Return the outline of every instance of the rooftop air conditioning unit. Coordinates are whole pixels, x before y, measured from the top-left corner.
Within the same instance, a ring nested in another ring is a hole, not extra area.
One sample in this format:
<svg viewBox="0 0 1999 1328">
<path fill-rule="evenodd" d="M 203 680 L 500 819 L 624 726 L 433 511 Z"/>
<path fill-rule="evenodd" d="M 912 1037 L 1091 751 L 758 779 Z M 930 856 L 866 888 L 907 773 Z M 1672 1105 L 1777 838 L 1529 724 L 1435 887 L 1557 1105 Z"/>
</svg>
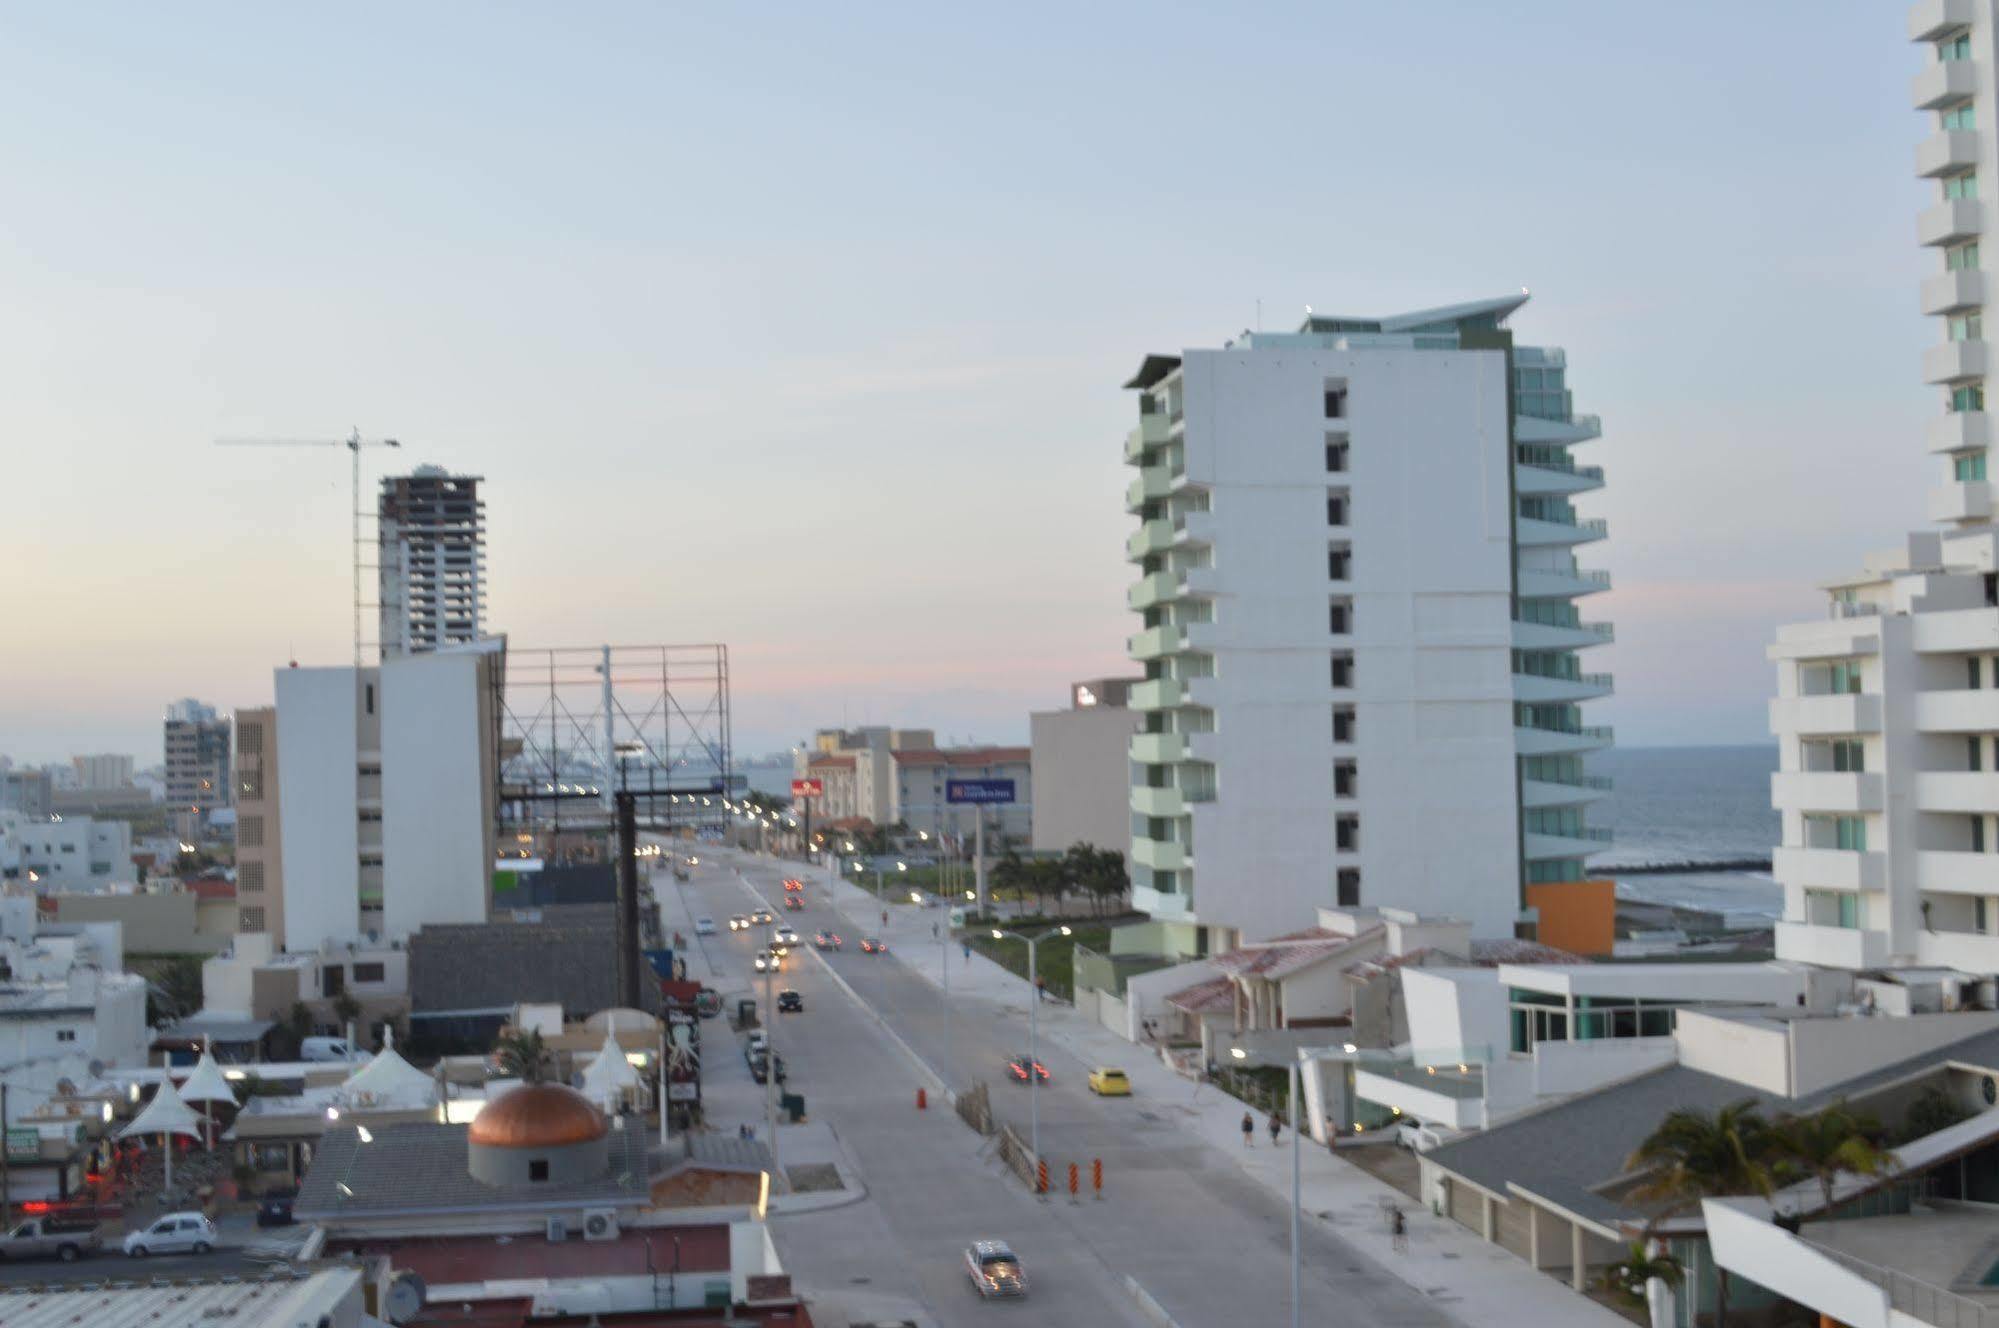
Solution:
<svg viewBox="0 0 1999 1328">
<path fill-rule="evenodd" d="M 553 1215 L 546 1218 L 545 1232 L 547 1241 L 551 1243 L 560 1243 L 566 1241 L 568 1237 L 568 1227 L 566 1215 Z"/>
<path fill-rule="evenodd" d="M 618 1239 L 620 1229 L 615 1209 L 591 1209 L 584 1212 L 583 1219 L 583 1230 L 585 1239 L 591 1241 L 609 1241 Z"/>
</svg>

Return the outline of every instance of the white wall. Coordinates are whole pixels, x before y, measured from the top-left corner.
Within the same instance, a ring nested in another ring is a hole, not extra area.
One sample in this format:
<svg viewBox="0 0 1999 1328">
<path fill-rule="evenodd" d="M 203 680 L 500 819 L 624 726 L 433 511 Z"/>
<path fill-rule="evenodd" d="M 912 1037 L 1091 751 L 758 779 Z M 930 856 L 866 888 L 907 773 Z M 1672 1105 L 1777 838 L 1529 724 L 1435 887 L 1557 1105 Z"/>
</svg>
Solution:
<svg viewBox="0 0 1999 1328">
<path fill-rule="evenodd" d="M 1533 1089 L 1537 1096 L 1561 1096 L 1592 1091 L 1605 1085 L 1649 1070 L 1673 1064 L 1678 1050 L 1672 1036 L 1598 1039 L 1586 1041 L 1538 1041 L 1533 1048 Z"/>
<path fill-rule="evenodd" d="M 1891 1315 L 1887 1292 L 1770 1221 L 1766 1209 L 1748 1207 L 1731 1201 L 1704 1200 L 1701 1207 L 1714 1261 L 1731 1271 L 1852 1328 L 1893 1328 L 1904 1316 Z"/>
<path fill-rule="evenodd" d="M 1510 1043 L 1507 992 L 1494 969 L 1431 969 L 1403 968 L 1400 975 L 1409 1031 L 1410 1047 L 1419 1064 L 1462 1061 L 1484 1061 L 1504 1054 Z"/>
<path fill-rule="evenodd" d="M 481 654 L 442 652 L 403 656 L 385 661 L 380 672 L 384 926 L 389 937 L 407 937 L 425 924 L 485 922 L 492 860 L 488 857 L 480 711 Z M 293 794 L 287 782 L 284 794 L 288 805 Z"/>
<path fill-rule="evenodd" d="M 284 903 L 284 947 L 289 950 L 310 952 L 328 940 L 353 938 L 359 930 L 359 836 L 357 799 L 359 683 L 353 668 L 277 669 L 273 686 L 279 713 L 278 752 Z"/>
<path fill-rule="evenodd" d="M 1031 768 L 1035 796 L 1032 806 L 1033 846 L 1036 851 L 1061 852 L 1079 841 L 1129 855 L 1132 769 L 1128 740 L 1143 722 L 1142 712 L 1106 706 L 1030 714 Z"/>
<path fill-rule="evenodd" d="M 1497 971 L 1500 985 L 1554 994 L 1669 1000 L 1697 1000 L 1707 1002 L 1736 1002 L 1790 1006 L 1804 989 L 1805 977 L 1801 971 L 1776 964 L 1709 963 L 1704 964 L 1656 964 L 1500 965 Z"/>
<path fill-rule="evenodd" d="M 1504 356 L 1494 352 L 1371 350 L 1343 352 L 1304 348 L 1188 352 L 1184 359 L 1187 471 L 1211 487 L 1215 585 L 1214 716 L 1215 801 L 1194 804 L 1194 909 L 1202 921 L 1236 928 L 1253 940 L 1310 924 L 1317 906 L 1334 904 L 1337 867 L 1359 866 L 1362 902 L 1465 917 L 1479 936 L 1510 936 L 1518 910 L 1515 744 L 1512 718 L 1510 457 Z M 1324 466 L 1323 385 L 1329 377 L 1348 380 L 1349 472 L 1329 477 Z M 1329 596 L 1352 590 L 1355 687 L 1335 692 L 1330 679 Z M 1356 574 L 1347 587 L 1328 582 L 1325 545 L 1334 535 L 1352 541 Z M 1360 813 L 1359 850 L 1336 854 L 1330 806 Z M 1335 755 L 1358 760 L 1360 797 L 1342 805 L 1332 797 Z M 1330 726 L 1334 702 L 1356 705 L 1357 742 L 1335 749 Z M 1351 518 L 1344 532 L 1327 526 L 1327 489 L 1334 484 L 1352 491 Z"/>
<path fill-rule="evenodd" d="M 1130 1028 L 1133 1034 L 1141 1033 L 1143 1022 L 1148 1019 L 1159 1020 L 1164 1018 L 1166 1011 L 1165 1000 L 1167 996 L 1218 976 L 1220 971 L 1211 960 L 1201 959 L 1132 977 L 1127 981 L 1125 1001 L 1128 1008 Z"/>
<path fill-rule="evenodd" d="M 1688 1068 L 1732 1080 L 1774 1094 L 1789 1096 L 1789 1041 L 1783 1026 L 1774 1022 L 1751 1024 L 1738 1019 L 1727 1019 L 1684 1008 L 1677 1013 L 1674 1035 L 1680 1063 Z"/>
</svg>

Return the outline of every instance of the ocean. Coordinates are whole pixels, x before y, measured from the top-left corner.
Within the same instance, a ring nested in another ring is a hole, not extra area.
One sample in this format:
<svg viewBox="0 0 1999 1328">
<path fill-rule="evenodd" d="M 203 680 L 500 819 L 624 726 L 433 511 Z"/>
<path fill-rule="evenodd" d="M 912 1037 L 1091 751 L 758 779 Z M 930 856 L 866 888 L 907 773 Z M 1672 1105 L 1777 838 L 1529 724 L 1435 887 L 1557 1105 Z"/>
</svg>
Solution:
<svg viewBox="0 0 1999 1328">
<path fill-rule="evenodd" d="M 1611 827 L 1617 838 L 1605 853 L 1592 860 L 1592 871 L 1617 880 L 1620 896 L 1651 902 L 1776 918 L 1781 914 L 1782 890 L 1766 873 L 1701 871 L 1621 876 L 1617 868 L 1661 864 L 1699 864 L 1768 857 L 1780 838 L 1780 819 L 1770 804 L 1770 777 L 1779 762 L 1775 745 L 1615 748 L 1590 758 L 1590 772 L 1611 777 L 1615 791 L 1591 807 L 1590 824 Z M 779 797 L 789 797 L 789 767 L 760 767 L 743 771 L 751 788 Z"/>
<path fill-rule="evenodd" d="M 1590 863 L 1593 872 L 1617 880 L 1620 897 L 1731 913 L 1778 917 L 1782 911 L 1782 889 L 1766 872 L 1706 871 L 1621 875 L 1617 868 L 1657 864 L 1696 864 L 1768 857 L 1781 836 L 1780 819 L 1770 804 L 1770 777 L 1779 764 L 1775 745 L 1747 746 L 1612 749 L 1590 759 L 1589 769 L 1613 779 L 1614 793 L 1591 808 L 1590 823 L 1610 827 L 1617 837 L 1608 850 Z"/>
</svg>

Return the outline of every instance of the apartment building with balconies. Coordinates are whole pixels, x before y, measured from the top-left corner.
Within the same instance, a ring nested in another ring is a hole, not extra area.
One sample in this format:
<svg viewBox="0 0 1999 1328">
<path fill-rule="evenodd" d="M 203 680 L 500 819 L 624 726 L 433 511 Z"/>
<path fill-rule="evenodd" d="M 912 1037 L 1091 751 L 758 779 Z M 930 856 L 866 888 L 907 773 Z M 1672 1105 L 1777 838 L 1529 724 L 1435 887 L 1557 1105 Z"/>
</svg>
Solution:
<svg viewBox="0 0 1999 1328">
<path fill-rule="evenodd" d="M 478 491 L 483 477 L 453 474 L 436 466 L 421 466 L 410 475 L 383 477 L 378 507 L 380 647 L 383 658 L 475 642 L 484 635 L 485 591 L 485 504 Z"/>
<path fill-rule="evenodd" d="M 1528 299 L 1525 294 L 1384 318 L 1309 316 L 1295 333 L 1245 333 L 1219 349 L 1148 356 L 1126 386 L 1138 393 L 1139 419 L 1124 448 L 1135 473 L 1126 502 L 1139 524 L 1126 546 L 1138 574 L 1127 601 L 1141 619 L 1127 647 L 1146 675 L 1128 695 L 1144 722 L 1132 742 L 1131 867 L 1136 905 L 1159 919 L 1223 929 L 1213 944 L 1265 938 L 1308 925 L 1321 907 L 1383 906 L 1467 918 L 1481 937 L 1533 932 L 1587 892 L 1608 929 L 1609 882 L 1586 882 L 1586 859 L 1606 837 L 1586 817 L 1604 787 L 1584 766 L 1611 734 L 1584 722 L 1584 704 L 1610 692 L 1609 676 L 1584 669 L 1585 651 L 1609 639 L 1608 626 L 1583 619 L 1578 603 L 1608 584 L 1576 556 L 1607 533 L 1574 504 L 1604 483 L 1600 469 L 1577 463 L 1572 449 L 1599 436 L 1595 418 L 1573 414 L 1562 351 L 1515 346 L 1505 320 Z"/>
</svg>

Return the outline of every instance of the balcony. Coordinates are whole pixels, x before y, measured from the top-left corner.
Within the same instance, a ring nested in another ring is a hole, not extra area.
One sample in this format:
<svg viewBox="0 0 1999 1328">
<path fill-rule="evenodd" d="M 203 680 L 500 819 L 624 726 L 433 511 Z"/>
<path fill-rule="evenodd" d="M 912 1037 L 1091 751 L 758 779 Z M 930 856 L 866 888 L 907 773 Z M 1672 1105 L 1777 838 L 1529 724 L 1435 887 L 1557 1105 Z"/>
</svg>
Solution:
<svg viewBox="0 0 1999 1328">
<path fill-rule="evenodd" d="M 1880 966 L 1887 960 L 1887 940 L 1885 932 L 1780 921 L 1775 926 L 1775 946 L 1777 959 L 1834 968 L 1855 969 Z"/>
<path fill-rule="evenodd" d="M 1528 832 L 1523 835 L 1523 857 L 1530 861 L 1577 858 L 1604 851 L 1614 837 L 1608 828 L 1582 826 L 1576 834 L 1551 834 Z"/>
<path fill-rule="evenodd" d="M 1911 9 L 1908 21 L 1909 40 L 1916 42 L 1929 42 L 1957 29 L 1972 26 L 1979 7 L 1975 0 L 1918 0 Z"/>
<path fill-rule="evenodd" d="M 1999 732 L 1999 689 L 1961 689 L 1918 692 L 1915 699 L 1915 726 L 1919 732 L 1945 734 Z"/>
<path fill-rule="evenodd" d="M 1987 301 L 1986 280 L 1983 270 L 1970 269 L 1945 272 L 1924 280 L 1920 288 L 1920 312 L 1929 315 L 1939 315 L 1981 306 Z"/>
<path fill-rule="evenodd" d="M 1993 434 L 1987 413 L 1982 411 L 1950 412 L 1933 418 L 1926 425 L 1926 449 L 1933 453 L 1992 447 Z"/>
<path fill-rule="evenodd" d="M 1133 735 L 1129 748 L 1131 760 L 1142 764 L 1155 765 L 1172 764 L 1185 761 L 1188 755 L 1186 735 L 1173 733 L 1142 733 Z"/>
<path fill-rule="evenodd" d="M 1125 460 L 1130 463 L 1140 462 L 1147 448 L 1167 442 L 1169 424 L 1164 413 L 1142 414 L 1140 424 L 1129 432 L 1124 449 Z"/>
<path fill-rule="evenodd" d="M 1146 503 L 1164 498 L 1169 488 L 1171 477 L 1167 466 L 1147 466 L 1141 468 L 1138 476 L 1133 479 L 1128 487 L 1126 497 L 1126 510 L 1136 514 Z"/>
<path fill-rule="evenodd" d="M 1923 850 L 1917 854 L 1918 886 L 1922 891 L 1992 897 L 1999 896 L 1999 854 L 1962 851 Z"/>
<path fill-rule="evenodd" d="M 1991 511 L 1991 490 L 1984 481 L 1956 482 L 1930 489 L 1927 494 L 1926 510 L 1929 520 L 1936 522 L 1984 521 L 1989 518 Z"/>
<path fill-rule="evenodd" d="M 1607 538 L 1607 522 L 1602 519 L 1579 520 L 1573 524 L 1516 516 L 1515 522 L 1517 542 L 1525 547 L 1575 545 Z"/>
<path fill-rule="evenodd" d="M 1182 576 L 1179 591 L 1181 597 L 1192 596 L 1211 596 L 1219 593 L 1219 579 L 1215 568 L 1211 566 L 1189 568 Z"/>
<path fill-rule="evenodd" d="M 1185 696 L 1185 686 L 1180 680 L 1169 678 L 1158 678 L 1135 684 L 1129 689 L 1127 701 L 1129 708 L 1136 710 L 1170 709 L 1182 704 Z"/>
<path fill-rule="evenodd" d="M 1518 574 L 1518 594 L 1524 598 L 1553 597 L 1574 597 L 1609 590 L 1612 578 L 1607 571 L 1596 569 L 1578 569 L 1572 572 L 1521 568 Z"/>
<path fill-rule="evenodd" d="M 1923 771 L 1916 775 L 1916 808 L 1925 813 L 1991 813 L 1999 810 L 1999 772 L 1949 772 Z"/>
<path fill-rule="evenodd" d="M 1772 804 L 1781 810 L 1805 812 L 1879 812 L 1883 806 L 1883 777 L 1879 773 L 1817 772 L 1777 772 L 1772 775 Z"/>
<path fill-rule="evenodd" d="M 1614 730 L 1607 726 L 1583 726 L 1572 732 L 1566 732 L 1515 726 L 1515 752 L 1524 756 L 1581 753 L 1597 750 L 1612 744 Z"/>
<path fill-rule="evenodd" d="M 1930 347 L 1923 352 L 1922 369 L 1924 382 L 1938 385 L 1987 377 L 1989 360 L 1986 345 L 1982 340 L 1951 341 Z"/>
<path fill-rule="evenodd" d="M 1213 537 L 1212 513 L 1207 511 L 1189 511 L 1172 518 L 1173 544 L 1201 546 L 1212 543 Z"/>
<path fill-rule="evenodd" d="M 1154 554 L 1162 553 L 1171 545 L 1174 535 L 1173 523 L 1164 518 L 1157 518 L 1143 523 L 1127 540 L 1127 555 L 1130 560 L 1137 561 Z"/>
<path fill-rule="evenodd" d="M 1131 811 L 1143 816 L 1169 818 L 1184 814 L 1186 810 L 1185 800 L 1177 788 L 1136 786 L 1131 789 L 1130 803 Z"/>
<path fill-rule="evenodd" d="M 1975 168 L 1978 163 L 1978 133 L 1973 130 L 1949 129 L 1935 132 L 1918 145 L 1916 151 L 1916 172 L 1919 177 L 1934 178 Z"/>
<path fill-rule="evenodd" d="M 1886 875 L 1885 852 L 1845 850 L 1830 848 L 1797 848 L 1780 846 L 1773 850 L 1773 875 L 1786 885 L 1854 891 L 1884 889 Z"/>
<path fill-rule="evenodd" d="M 1574 414 L 1569 421 L 1550 420 L 1527 416 L 1516 416 L 1514 434 L 1517 443 L 1552 443 L 1574 445 L 1597 439 L 1601 435 L 1600 418 L 1593 414 Z"/>
<path fill-rule="evenodd" d="M 1912 83 L 1912 104 L 1918 110 L 1934 110 L 1973 97 L 1977 89 L 1977 65 L 1971 61 L 1932 61 L 1916 75 Z"/>
<path fill-rule="evenodd" d="M 1128 607 L 1140 611 L 1173 598 L 1177 592 L 1179 579 L 1174 573 L 1163 571 L 1149 574 L 1127 589 Z"/>
<path fill-rule="evenodd" d="M 1876 733 L 1881 730 L 1881 697 L 1870 694 L 1830 694 L 1818 696 L 1780 697 L 1770 701 L 1770 728 L 1779 737 L 1811 735 L 1846 735 Z"/>
<path fill-rule="evenodd" d="M 1943 201 L 1920 212 L 1918 216 L 1918 244 L 1935 247 L 1959 243 L 1977 236 L 1982 232 L 1982 206 L 1976 199 L 1955 199 Z"/>
<path fill-rule="evenodd" d="M 1184 634 L 1181 628 L 1168 624 L 1162 624 L 1139 633 L 1127 639 L 1128 652 L 1133 659 L 1143 661 L 1162 657 L 1176 652 L 1184 647 Z"/>
<path fill-rule="evenodd" d="M 1529 809 L 1581 805 L 1601 799 L 1609 792 L 1609 780 L 1586 777 L 1586 783 L 1572 784 L 1526 778 L 1521 781 L 1522 806 Z"/>
<path fill-rule="evenodd" d="M 1592 491 L 1604 487 L 1604 474 L 1601 466 L 1554 467 L 1527 463 L 1515 463 L 1515 489 L 1519 495 L 1564 495 Z"/>
<path fill-rule="evenodd" d="M 1580 621 L 1570 626 L 1514 621 L 1511 631 L 1511 642 L 1514 649 L 1537 650 L 1585 649 L 1614 640 L 1613 624 Z"/>
<path fill-rule="evenodd" d="M 1179 844 L 1169 840 L 1158 840 L 1135 836 L 1131 842 L 1133 863 L 1155 870 L 1174 871 L 1183 869 L 1187 864 L 1186 856 Z"/>
<path fill-rule="evenodd" d="M 1613 677 L 1608 673 L 1581 673 L 1571 678 L 1517 673 L 1513 674 L 1513 694 L 1516 701 L 1531 703 L 1558 702 L 1578 702 L 1606 697 L 1613 692 Z"/>
<path fill-rule="evenodd" d="M 1955 969 L 1962 972 L 1988 974 L 1999 970 L 1999 936 L 1965 932 L 1922 931 L 1918 937 L 1917 961 L 1919 965 Z"/>
</svg>

